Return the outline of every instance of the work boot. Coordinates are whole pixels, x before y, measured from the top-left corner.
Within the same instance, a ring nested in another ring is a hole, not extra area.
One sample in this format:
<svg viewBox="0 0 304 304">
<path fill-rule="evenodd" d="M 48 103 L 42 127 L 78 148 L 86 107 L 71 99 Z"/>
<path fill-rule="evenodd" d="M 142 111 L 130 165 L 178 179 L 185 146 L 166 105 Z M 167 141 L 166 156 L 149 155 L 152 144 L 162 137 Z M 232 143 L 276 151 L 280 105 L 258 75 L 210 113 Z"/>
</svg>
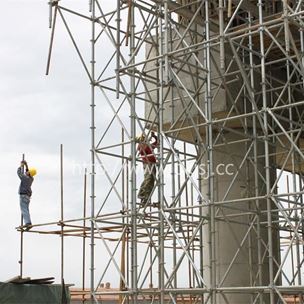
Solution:
<svg viewBox="0 0 304 304">
<path fill-rule="evenodd" d="M 149 205 L 153 207 L 156 208 L 160 208 L 160 203 L 159 202 L 155 202 Z"/>
<path fill-rule="evenodd" d="M 24 225 L 25 230 L 27 231 L 31 229 L 32 228 L 32 224 L 30 223 L 28 223 Z"/>
<path fill-rule="evenodd" d="M 142 198 L 139 205 L 140 205 L 141 208 L 145 207 L 145 206 L 147 202 L 147 200 L 143 198 Z"/>
</svg>

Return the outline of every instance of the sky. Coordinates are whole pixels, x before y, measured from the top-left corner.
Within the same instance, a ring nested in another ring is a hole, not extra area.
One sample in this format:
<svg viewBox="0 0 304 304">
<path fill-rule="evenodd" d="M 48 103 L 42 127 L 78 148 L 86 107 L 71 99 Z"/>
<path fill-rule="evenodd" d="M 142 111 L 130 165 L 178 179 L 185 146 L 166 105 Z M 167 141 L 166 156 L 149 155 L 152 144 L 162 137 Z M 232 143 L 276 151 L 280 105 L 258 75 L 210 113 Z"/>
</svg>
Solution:
<svg viewBox="0 0 304 304">
<path fill-rule="evenodd" d="M 53 222 L 60 219 L 60 144 L 63 144 L 64 154 L 64 214 L 66 218 L 78 218 L 82 216 L 83 172 L 75 171 L 75 164 L 89 164 L 90 128 L 90 89 L 86 78 L 65 32 L 59 27 L 56 33 L 51 65 L 50 76 L 45 75 L 50 34 L 48 23 L 49 14 L 47 0 L 11 0 L 1 2 L 0 19 L 0 102 L 1 106 L 0 119 L 1 156 L 0 161 L 0 186 L 1 200 L 0 241 L 1 245 L 0 256 L 0 281 L 5 281 L 19 274 L 20 235 L 15 229 L 20 223 L 20 215 L 18 193 L 19 182 L 16 172 L 23 153 L 30 166 L 36 167 L 38 173 L 33 184 L 33 195 L 30 208 L 33 223 Z M 24 238 L 24 275 L 35 278 L 55 276 L 57 282 L 60 277 L 60 238 L 54 235 L 48 236 L 26 233 Z M 67 239 L 66 244 L 66 260 L 72 263 L 66 263 L 66 281 L 79 284 L 81 275 L 81 267 L 77 268 L 75 264 L 81 263 L 81 256 L 76 253 L 81 244 L 79 240 Z M 90 39 L 83 35 L 78 35 L 84 39 Z"/>
</svg>

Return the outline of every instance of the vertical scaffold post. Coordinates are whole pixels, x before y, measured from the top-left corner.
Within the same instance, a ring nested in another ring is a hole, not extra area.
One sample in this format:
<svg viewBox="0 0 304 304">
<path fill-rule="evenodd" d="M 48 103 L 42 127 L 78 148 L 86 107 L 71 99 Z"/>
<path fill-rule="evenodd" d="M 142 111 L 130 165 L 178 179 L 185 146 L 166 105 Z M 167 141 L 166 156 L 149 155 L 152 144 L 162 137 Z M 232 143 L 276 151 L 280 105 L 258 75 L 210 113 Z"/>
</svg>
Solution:
<svg viewBox="0 0 304 304">
<path fill-rule="evenodd" d="M 122 127 L 121 132 L 121 143 L 122 141 L 121 149 L 122 157 L 121 161 L 122 169 L 121 179 L 122 193 L 122 213 L 124 213 L 127 208 L 125 204 L 125 174 L 126 176 L 125 169 L 125 147 L 124 143 L 125 139 L 124 129 Z M 122 230 L 123 236 L 122 234 L 121 255 L 121 259 L 120 268 L 122 276 L 125 278 L 126 268 L 126 247 L 127 235 L 127 231 L 125 231 L 125 219 L 123 216 L 122 221 Z M 121 291 L 125 290 L 125 285 L 124 281 L 121 277 L 120 280 L 120 286 L 119 290 Z M 124 299 L 123 295 L 119 295 L 119 304 L 123 304 L 124 300 Z"/>
<path fill-rule="evenodd" d="M 273 258 L 272 225 L 272 204 L 270 196 L 271 185 L 270 176 L 270 166 L 269 147 L 268 124 L 268 115 L 266 110 L 267 106 L 267 94 L 266 81 L 265 58 L 264 38 L 263 17 L 263 13 L 262 4 L 263 6 L 262 0 L 258 0 L 259 16 L 259 22 L 260 26 L 259 30 L 260 40 L 261 74 L 261 84 L 262 92 L 263 108 L 264 112 L 263 115 L 263 123 L 266 134 L 264 134 L 264 140 L 265 162 L 265 175 L 267 203 L 267 216 L 268 246 L 269 272 L 269 276 L 270 296 L 270 304 L 275 304 L 274 289 L 273 264 L 274 263 Z"/>
<path fill-rule="evenodd" d="M 292 35 L 290 31 L 289 22 L 289 18 L 288 13 L 289 13 L 287 0 L 283 0 L 283 12 L 284 22 L 285 44 L 285 50 L 288 57 L 286 59 L 286 79 L 290 85 L 292 76 L 291 75 L 291 67 L 289 59 L 290 55 L 291 57 L 290 43 L 293 38 L 288 35 Z M 301 259 L 300 244 L 301 242 L 297 233 L 296 237 L 295 246 L 296 259 L 295 257 L 297 268 L 297 283 L 300 287 L 302 285 L 301 268 L 302 263 Z M 296 152 L 294 149 L 291 155 L 292 187 L 292 192 L 295 193 L 297 192 L 297 183 L 296 164 Z M 293 117 L 294 113 L 293 109 L 290 106 L 288 110 L 289 122 L 290 120 L 289 127 L 291 131 L 294 127 L 294 121 L 297 120 Z M 288 99 L 288 104 L 293 104 L 293 97 L 292 86 L 288 85 L 287 91 Z M 295 221 L 295 226 L 297 226 L 299 218 L 298 210 L 296 208 L 294 215 Z M 303 304 L 303 293 L 300 292 L 298 295 L 299 299 L 299 304 Z M 295 134 L 291 132 L 290 137 L 294 143 L 295 141 Z M 294 195 L 294 201 L 297 201 L 297 197 L 298 196 Z M 295 276 L 293 279 L 295 280 Z"/>
<path fill-rule="evenodd" d="M 24 232 L 22 228 L 21 228 L 20 233 L 20 257 L 19 261 L 20 267 L 20 278 L 22 278 L 23 274 L 23 257 L 24 239 Z M 20 226 L 22 227 L 23 225 L 23 217 L 21 213 L 21 215 Z M 25 154 L 23 154 L 22 157 L 22 161 L 26 160 L 25 159 Z M 22 174 L 24 174 L 24 167 L 22 167 Z"/>
<path fill-rule="evenodd" d="M 95 215 L 95 162 L 95 101 L 95 25 L 96 20 L 95 11 L 95 0 L 92 0 L 91 5 L 91 20 L 92 18 L 91 27 L 91 85 L 91 105 L 90 103 L 91 111 L 91 171 L 91 193 L 90 197 L 91 203 L 91 231 L 90 244 L 91 251 L 90 266 L 90 285 L 91 299 L 91 303 L 94 303 L 94 281 L 95 263 L 94 261 L 95 257 L 94 253 L 95 239 L 94 235 L 95 227 L 94 219 Z"/>
<path fill-rule="evenodd" d="M 175 153 L 171 153 L 171 206 L 175 207 L 174 203 L 176 198 L 176 162 Z M 171 77 L 168 80 L 168 86 L 170 86 L 170 90 L 171 108 L 171 121 L 174 122 L 176 118 L 175 115 L 175 107 L 173 87 Z M 177 241 L 176 236 L 177 235 L 173 234 L 172 238 L 172 244 L 173 248 L 172 253 L 173 257 L 173 270 L 177 262 Z M 177 216 L 176 215 L 176 211 L 173 207 L 172 213 L 173 228 L 174 228 L 175 232 L 177 228 L 176 220 Z M 173 48 L 172 33 L 171 26 L 169 31 L 168 34 L 169 34 L 168 38 L 170 42 L 170 52 Z M 177 289 L 177 277 L 176 273 L 174 273 L 173 283 L 173 287 Z M 174 137 L 172 137 L 171 140 L 171 146 L 174 151 L 175 149 L 175 141 L 176 141 Z M 170 68 L 171 70 L 171 66 L 170 64 Z M 171 75 L 170 71 L 169 72 Z"/>
<path fill-rule="evenodd" d="M 224 11 L 223 0 L 219 0 L 219 23 L 220 41 L 220 67 L 222 71 L 225 69 L 225 58 L 224 39 Z"/>
<path fill-rule="evenodd" d="M 254 189 L 255 193 L 253 194 L 258 198 L 260 189 L 259 188 L 258 165 L 258 158 L 257 125 L 256 117 L 255 114 L 252 118 L 252 134 L 254 142 L 253 152 L 254 164 Z M 257 198 L 255 201 L 255 206 L 259 213 L 259 215 L 257 218 L 257 237 L 258 259 L 258 278 L 257 278 L 259 286 L 262 286 L 263 271 L 262 262 L 262 252 L 261 235 L 260 202 Z M 250 70 L 250 83 L 254 91 L 255 84 L 254 81 L 254 69 L 253 46 L 253 41 L 252 32 L 250 28 L 248 39 L 249 56 Z M 248 13 L 248 23 L 251 27 L 252 23 L 252 17 L 251 13 Z M 263 293 L 260 293 L 259 298 L 259 303 L 262 304 L 264 297 Z M 251 111 L 254 111 L 254 106 L 252 103 Z"/>
<path fill-rule="evenodd" d="M 64 276 L 64 210 L 63 205 L 64 201 L 63 184 L 63 146 L 61 143 L 60 148 L 60 209 L 61 217 L 60 215 L 61 234 L 60 233 L 61 241 L 61 283 L 63 286 Z"/>
<path fill-rule="evenodd" d="M 158 239 L 159 247 L 159 280 L 160 300 L 160 304 L 165 304 L 164 289 L 164 262 L 165 264 L 164 249 L 165 244 L 164 240 L 164 178 L 163 149 L 164 151 L 163 142 L 163 119 L 164 85 L 168 78 L 168 59 L 164 50 L 164 45 L 166 45 L 165 52 L 169 49 L 166 40 L 168 36 L 166 32 L 168 29 L 168 22 L 167 18 L 168 10 L 168 4 L 165 0 L 162 8 L 162 4 L 159 5 L 159 13 L 164 14 L 165 18 L 165 28 L 163 28 L 163 22 L 162 18 L 159 18 L 158 28 L 159 36 L 158 45 L 160 58 L 159 61 L 159 91 L 157 104 L 158 108 L 159 138 L 159 163 L 158 167 L 159 187 L 159 231 L 159 241 Z"/>
<path fill-rule="evenodd" d="M 130 104 L 131 136 L 131 200 L 131 264 L 131 277 L 132 299 L 132 304 L 137 304 L 137 271 L 138 267 L 137 262 L 137 228 L 136 193 L 136 145 L 135 141 L 136 133 L 136 96 L 135 92 L 136 88 L 135 81 L 135 67 L 132 67 L 130 75 L 130 92 L 129 96 L 130 100 Z M 132 58 L 130 63 L 131 65 L 135 63 L 135 58 L 134 54 L 135 50 L 135 15 L 134 17 L 135 11 L 133 1 L 129 1 L 130 40 L 130 52 L 129 56 Z"/>
<path fill-rule="evenodd" d="M 82 290 L 84 293 L 85 289 L 85 278 L 86 258 L 86 215 L 86 211 L 87 191 L 87 168 L 85 168 L 84 177 L 84 184 L 83 203 L 83 235 L 82 244 L 83 248 L 82 257 L 83 258 L 82 265 Z M 85 303 L 85 294 L 83 294 L 82 298 L 82 302 Z"/>
<path fill-rule="evenodd" d="M 213 160 L 213 133 L 211 121 L 212 121 L 212 108 L 211 85 L 211 61 L 210 54 L 211 50 L 210 43 L 210 31 L 209 8 L 209 0 L 205 0 L 205 29 L 206 49 L 205 54 L 206 74 L 207 72 L 206 79 L 205 106 L 205 111 L 207 119 L 206 141 L 208 152 L 208 171 L 209 175 L 208 184 L 208 193 L 210 205 L 209 208 L 209 223 L 210 257 L 210 279 L 211 301 L 212 304 L 216 304 L 216 272 L 215 233 L 215 217 L 214 194 L 214 183 Z"/>
<path fill-rule="evenodd" d="M 120 55 L 121 57 L 120 50 L 121 45 L 120 38 L 120 26 L 121 22 L 120 5 L 121 1 L 119 0 L 117 0 L 117 14 L 116 23 L 117 27 L 116 34 L 116 97 L 118 100 L 119 96 L 120 82 L 119 76 L 120 62 Z"/>
</svg>

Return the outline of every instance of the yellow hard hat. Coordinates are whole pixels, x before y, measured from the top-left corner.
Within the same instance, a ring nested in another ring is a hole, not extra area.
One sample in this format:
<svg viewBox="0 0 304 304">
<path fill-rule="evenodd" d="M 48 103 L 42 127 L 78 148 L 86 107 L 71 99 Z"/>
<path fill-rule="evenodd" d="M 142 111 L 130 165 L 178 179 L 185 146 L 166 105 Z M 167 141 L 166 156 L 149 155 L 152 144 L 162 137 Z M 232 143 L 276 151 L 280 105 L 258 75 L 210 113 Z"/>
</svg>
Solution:
<svg viewBox="0 0 304 304">
<path fill-rule="evenodd" d="M 32 176 L 32 177 L 36 175 L 37 173 L 36 169 L 34 168 L 30 168 L 29 171 L 30 176 Z"/>
<path fill-rule="evenodd" d="M 135 138 L 137 142 L 143 142 L 145 140 L 145 136 L 146 135 L 142 134 L 140 135 Z"/>
</svg>

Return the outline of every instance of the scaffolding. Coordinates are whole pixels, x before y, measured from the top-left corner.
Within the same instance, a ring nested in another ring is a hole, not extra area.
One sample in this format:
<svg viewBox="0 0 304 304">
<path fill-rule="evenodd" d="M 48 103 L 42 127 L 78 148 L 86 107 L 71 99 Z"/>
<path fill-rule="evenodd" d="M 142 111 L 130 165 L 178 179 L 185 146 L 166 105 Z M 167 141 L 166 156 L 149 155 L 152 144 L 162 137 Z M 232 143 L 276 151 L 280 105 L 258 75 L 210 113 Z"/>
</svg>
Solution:
<svg viewBox="0 0 304 304">
<path fill-rule="evenodd" d="M 304 167 L 303 99 L 304 79 L 304 1 L 224 0 L 116 0 L 90 0 L 88 11 L 82 11 L 78 2 L 49 0 L 51 39 L 47 72 L 49 72 L 54 38 L 59 23 L 66 31 L 90 83 L 91 91 L 91 126 L 90 215 L 80 219 L 67 220 L 61 219 L 61 230 L 45 232 L 77 236 L 90 239 L 91 256 L 90 275 L 92 303 L 99 303 L 100 297 L 110 291 L 101 291 L 97 288 L 107 275 L 117 284 L 120 303 L 154 302 L 229 303 L 286 303 L 285 295 L 294 296 L 303 304 L 303 175 Z M 136 135 L 144 133 L 148 139 L 153 130 L 158 136 L 156 182 L 148 204 L 139 207 L 137 195 L 142 176 L 142 161 L 137 148 Z M 77 41 L 79 33 L 73 32 L 73 18 L 91 28 L 90 52 L 83 52 Z M 39 232 L 38 228 L 49 224 L 34 225 L 32 232 Z M 107 262 L 103 267 L 98 267 L 100 259 Z M 102 255 L 96 254 L 97 246 L 102 250 Z"/>
</svg>

